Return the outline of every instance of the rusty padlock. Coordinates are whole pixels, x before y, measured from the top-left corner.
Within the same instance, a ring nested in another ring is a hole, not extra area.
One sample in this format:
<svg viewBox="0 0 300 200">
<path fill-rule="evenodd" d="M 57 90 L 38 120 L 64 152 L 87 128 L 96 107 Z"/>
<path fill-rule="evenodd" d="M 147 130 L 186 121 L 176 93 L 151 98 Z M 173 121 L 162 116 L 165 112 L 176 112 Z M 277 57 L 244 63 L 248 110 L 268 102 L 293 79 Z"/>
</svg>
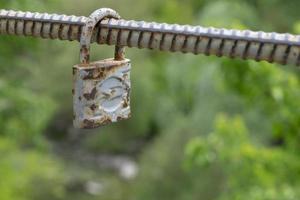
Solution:
<svg viewBox="0 0 300 200">
<path fill-rule="evenodd" d="M 85 25 L 82 32 L 80 40 L 80 56 L 81 64 L 75 65 L 73 68 L 73 85 L 74 83 L 73 94 L 74 118 L 73 123 L 76 128 L 86 128 L 84 129 L 95 128 L 110 123 L 130 118 L 130 91 L 131 87 L 130 80 L 130 74 L 131 64 L 130 60 L 124 58 L 124 47 L 115 46 L 115 58 L 107 59 L 90 63 L 90 45 L 95 26 L 104 18 L 114 18 L 118 19 L 121 17 L 113 9 L 103 8 L 92 13 Z"/>
</svg>

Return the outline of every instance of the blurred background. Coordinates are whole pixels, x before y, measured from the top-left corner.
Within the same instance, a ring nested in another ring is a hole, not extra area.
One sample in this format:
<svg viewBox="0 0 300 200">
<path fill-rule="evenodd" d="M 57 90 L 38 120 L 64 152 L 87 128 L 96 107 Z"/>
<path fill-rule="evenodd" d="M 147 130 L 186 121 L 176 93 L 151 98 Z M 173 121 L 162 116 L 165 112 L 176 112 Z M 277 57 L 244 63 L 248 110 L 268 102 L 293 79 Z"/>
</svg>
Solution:
<svg viewBox="0 0 300 200">
<path fill-rule="evenodd" d="M 293 200 L 300 199 L 300 78 L 299 70 L 292 66 L 273 65 L 263 62 L 244 61 L 177 53 L 170 53 L 146 50 L 127 49 L 127 57 L 132 60 L 132 109 L 133 117 L 129 120 L 88 131 L 75 130 L 72 126 L 72 66 L 78 63 L 79 46 L 77 42 L 65 42 L 0 35 L 0 200 L 94 200 L 98 199 L 113 200 L 128 199 L 135 200 L 187 200 L 192 199 L 215 200 Z M 88 16 L 91 12 L 101 7 L 110 7 L 118 11 L 124 19 L 129 19 L 231 28 L 300 33 L 299 0 L 214 0 L 151 0 L 118 0 L 0 0 L 0 8 L 18 10 L 80 15 Z M 93 61 L 113 56 L 113 47 L 93 45 Z"/>
</svg>

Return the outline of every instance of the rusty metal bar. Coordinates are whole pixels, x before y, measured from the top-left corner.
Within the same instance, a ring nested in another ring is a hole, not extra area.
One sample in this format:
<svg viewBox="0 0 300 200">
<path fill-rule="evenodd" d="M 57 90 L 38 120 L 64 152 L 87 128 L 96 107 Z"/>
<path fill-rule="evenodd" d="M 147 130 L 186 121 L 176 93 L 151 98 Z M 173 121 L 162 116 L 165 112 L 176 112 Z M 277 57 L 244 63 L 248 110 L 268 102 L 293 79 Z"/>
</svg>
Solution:
<svg viewBox="0 0 300 200">
<path fill-rule="evenodd" d="M 212 55 L 224 56 L 232 58 L 251 59 L 258 61 L 264 60 L 272 63 L 300 65 L 300 35 L 258 32 L 246 30 L 243 31 L 239 30 L 219 29 L 211 27 L 207 28 L 199 26 L 182 25 L 139 21 L 133 21 L 110 19 L 106 19 L 101 22 L 94 32 L 92 41 L 102 44 L 154 49 L 165 51 Z M 39 37 L 49 39 L 54 39 L 67 40 L 71 41 L 75 40 L 79 41 L 82 28 L 88 17 L 69 16 L 54 14 L 25 12 L 8 10 L 0 10 L 0 34 L 7 34 L 11 35 Z"/>
</svg>

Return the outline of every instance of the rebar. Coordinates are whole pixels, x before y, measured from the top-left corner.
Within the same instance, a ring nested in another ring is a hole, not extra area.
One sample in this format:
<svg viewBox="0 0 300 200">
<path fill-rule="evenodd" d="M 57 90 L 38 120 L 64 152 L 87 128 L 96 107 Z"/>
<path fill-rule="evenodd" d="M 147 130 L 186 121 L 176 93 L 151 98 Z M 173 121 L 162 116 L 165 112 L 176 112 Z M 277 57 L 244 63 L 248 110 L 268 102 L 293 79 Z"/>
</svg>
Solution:
<svg viewBox="0 0 300 200">
<path fill-rule="evenodd" d="M 165 51 L 188 53 L 222 56 L 233 58 L 250 59 L 258 61 L 267 61 L 271 63 L 288 64 L 300 66 L 300 36 L 287 33 L 283 34 L 275 33 L 256 32 L 248 30 L 218 29 L 219 28 L 172 24 L 128 20 L 104 19 L 97 27 L 94 32 L 92 41 L 101 44 L 124 46 L 142 48 L 155 49 Z M 40 37 L 46 39 L 75 40 L 79 41 L 82 28 L 88 17 L 71 16 L 54 14 L 25 12 L 8 10 L 0 10 L 0 34 Z"/>
</svg>

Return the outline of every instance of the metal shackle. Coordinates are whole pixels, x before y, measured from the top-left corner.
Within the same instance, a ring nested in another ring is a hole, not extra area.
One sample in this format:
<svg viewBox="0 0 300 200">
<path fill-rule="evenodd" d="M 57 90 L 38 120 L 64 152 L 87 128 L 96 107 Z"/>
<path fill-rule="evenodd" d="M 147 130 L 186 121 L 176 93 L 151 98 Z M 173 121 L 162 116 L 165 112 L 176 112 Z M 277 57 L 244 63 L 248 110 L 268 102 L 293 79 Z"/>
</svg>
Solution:
<svg viewBox="0 0 300 200">
<path fill-rule="evenodd" d="M 86 64 L 90 63 L 90 50 L 91 42 L 94 30 L 97 24 L 101 21 L 106 18 L 110 18 L 119 19 L 121 18 L 119 14 L 116 11 L 109 8 L 102 8 L 93 12 L 88 18 L 82 30 L 82 32 L 80 38 L 80 61 L 82 64 Z M 123 60 L 124 58 L 125 51 L 125 47 L 116 46 L 115 49 L 115 60 Z"/>
</svg>

